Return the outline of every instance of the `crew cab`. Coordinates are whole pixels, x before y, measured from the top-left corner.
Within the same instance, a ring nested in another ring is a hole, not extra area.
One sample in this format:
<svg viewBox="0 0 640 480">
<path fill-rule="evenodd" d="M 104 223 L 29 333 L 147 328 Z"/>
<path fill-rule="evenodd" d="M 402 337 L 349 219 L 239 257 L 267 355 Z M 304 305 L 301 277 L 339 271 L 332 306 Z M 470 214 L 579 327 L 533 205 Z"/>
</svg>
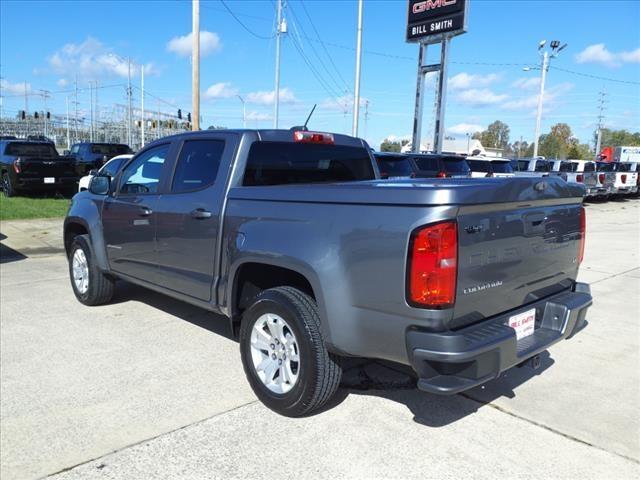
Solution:
<svg viewBox="0 0 640 480">
<path fill-rule="evenodd" d="M 118 155 L 129 154 L 133 153 L 130 147 L 124 144 L 108 143 L 101 143 L 81 142 L 73 145 L 68 153 L 75 158 L 76 164 L 76 170 L 79 176 L 83 176 L 88 174 L 90 170 L 97 169 L 101 167 L 110 159 Z"/>
<path fill-rule="evenodd" d="M 599 170 L 602 172 L 606 172 L 611 186 L 609 193 L 612 195 L 624 195 L 634 193 L 633 187 L 637 187 L 637 173 L 629 171 L 629 163 L 611 162 L 603 162 L 599 164 Z"/>
<path fill-rule="evenodd" d="M 115 279 L 123 279 L 226 316 L 238 338 L 245 374 L 257 397 L 273 410 L 287 416 L 302 416 L 324 405 L 340 385 L 342 356 L 354 356 L 389 360 L 411 366 L 418 377 L 418 388 L 429 393 L 453 394 L 487 382 L 509 368 L 533 360 L 550 345 L 572 336 L 586 326 L 585 314 L 592 301 L 589 286 L 576 280 L 585 245 L 584 187 L 555 178 L 500 178 L 382 179 L 368 145 L 361 139 L 299 128 L 294 130 L 216 130 L 186 133 L 157 140 L 140 151 L 113 177 L 98 175 L 91 180 L 89 190 L 75 195 L 64 223 L 64 244 L 68 255 L 71 286 L 77 299 L 86 306 L 106 303 L 113 297 Z"/>
<path fill-rule="evenodd" d="M 73 158 L 66 156 L 60 156 L 54 146 L 48 142 L 29 142 L 21 140 L 0 141 L 0 173 L 3 193 L 7 198 L 22 192 L 47 190 L 74 191 L 78 178 L 75 171 Z"/>
<path fill-rule="evenodd" d="M 513 177 L 514 175 L 512 165 L 508 159 L 475 156 L 473 157 L 467 157 L 466 162 L 469 166 L 472 178 L 483 177 Z"/>
</svg>

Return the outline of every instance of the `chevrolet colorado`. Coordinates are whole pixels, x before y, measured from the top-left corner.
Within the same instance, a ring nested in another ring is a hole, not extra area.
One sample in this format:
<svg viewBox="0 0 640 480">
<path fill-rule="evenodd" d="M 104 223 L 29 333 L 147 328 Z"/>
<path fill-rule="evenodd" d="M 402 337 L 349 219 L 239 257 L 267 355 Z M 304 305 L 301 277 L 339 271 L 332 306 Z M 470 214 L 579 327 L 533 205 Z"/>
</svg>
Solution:
<svg viewBox="0 0 640 480">
<path fill-rule="evenodd" d="M 463 178 L 382 180 L 367 143 L 354 137 L 298 129 L 191 132 L 158 140 L 137 153 L 113 178 L 99 175 L 91 179 L 88 191 L 75 194 L 63 227 L 72 289 L 81 304 L 99 305 L 112 299 L 115 279 L 123 279 L 226 316 L 238 337 L 245 374 L 257 397 L 273 410 L 288 416 L 302 416 L 324 405 L 340 385 L 342 356 L 378 358 L 411 365 L 419 378 L 417 387 L 426 392 L 452 394 L 477 386 L 534 357 L 556 342 L 572 336 L 586 325 L 585 315 L 592 302 L 589 286 L 576 280 L 585 242 L 584 187 L 558 178 Z"/>
</svg>

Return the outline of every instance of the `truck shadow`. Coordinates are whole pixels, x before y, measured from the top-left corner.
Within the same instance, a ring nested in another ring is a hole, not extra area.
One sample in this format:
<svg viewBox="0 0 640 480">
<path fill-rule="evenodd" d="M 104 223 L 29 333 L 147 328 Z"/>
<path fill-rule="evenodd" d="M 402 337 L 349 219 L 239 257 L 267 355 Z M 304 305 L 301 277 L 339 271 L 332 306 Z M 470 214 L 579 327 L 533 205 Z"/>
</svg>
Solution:
<svg viewBox="0 0 640 480">
<path fill-rule="evenodd" d="M 554 361 L 546 350 L 541 355 L 541 366 L 536 371 L 527 366 L 513 368 L 486 384 L 458 395 L 443 396 L 426 393 L 417 389 L 417 380 L 412 369 L 404 365 L 384 361 L 356 358 L 343 358 L 343 376 L 340 388 L 334 397 L 321 409 L 311 415 L 317 415 L 336 407 L 350 395 L 375 396 L 388 399 L 404 405 L 412 412 L 414 421 L 423 425 L 434 428 L 446 426 L 476 412 L 482 407 L 500 397 L 512 398 L 516 395 L 515 391 L 519 386 L 552 366 Z M 124 281 L 119 281 L 116 285 L 116 291 L 112 303 L 121 303 L 136 301 L 146 304 L 234 342 L 238 341 L 232 332 L 227 318 Z"/>
<path fill-rule="evenodd" d="M 2 243 L 0 243 L 0 264 L 3 264 L 23 260 L 27 258 L 26 256 L 19 252 L 9 247 Z M 8 237 L 0 232 L 0 242 Z"/>
</svg>

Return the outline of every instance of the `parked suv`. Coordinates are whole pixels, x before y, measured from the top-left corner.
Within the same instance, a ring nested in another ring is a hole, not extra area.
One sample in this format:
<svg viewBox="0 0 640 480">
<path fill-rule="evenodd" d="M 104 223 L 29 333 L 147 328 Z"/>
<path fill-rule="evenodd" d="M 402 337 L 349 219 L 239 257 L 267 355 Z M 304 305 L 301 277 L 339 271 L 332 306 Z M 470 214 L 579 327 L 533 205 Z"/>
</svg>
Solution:
<svg viewBox="0 0 640 480">
<path fill-rule="evenodd" d="M 584 187 L 555 178 L 462 178 L 381 180 L 369 147 L 363 140 L 338 134 L 300 130 L 211 130 L 167 137 L 148 145 L 125 164 L 114 177 L 99 175 L 90 180 L 89 190 L 75 195 L 64 223 L 64 244 L 68 255 L 71 286 L 78 300 L 85 305 L 99 305 L 112 299 L 115 279 L 121 278 L 228 317 L 231 331 L 237 334 L 245 374 L 257 397 L 270 408 L 286 416 L 303 416 L 325 405 L 340 385 L 342 356 L 384 359 L 412 366 L 418 377 L 419 390 L 452 395 L 492 380 L 505 370 L 535 358 L 552 344 L 571 337 L 586 326 L 585 315 L 592 301 L 588 285 L 576 281 L 585 241 Z"/>
<path fill-rule="evenodd" d="M 106 143 L 97 143 L 81 142 L 73 145 L 68 153 L 75 158 L 76 166 L 76 170 L 79 176 L 83 176 L 88 174 L 91 169 L 98 169 L 104 165 L 108 160 L 118 155 L 129 154 L 133 153 L 130 147 L 124 144 Z"/>
</svg>

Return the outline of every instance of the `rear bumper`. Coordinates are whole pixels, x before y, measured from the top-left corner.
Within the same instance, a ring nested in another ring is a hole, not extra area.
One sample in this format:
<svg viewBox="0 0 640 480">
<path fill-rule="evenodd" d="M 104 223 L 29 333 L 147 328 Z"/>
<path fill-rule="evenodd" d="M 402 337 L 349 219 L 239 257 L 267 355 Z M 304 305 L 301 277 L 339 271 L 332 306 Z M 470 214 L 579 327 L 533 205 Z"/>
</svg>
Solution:
<svg viewBox="0 0 640 480">
<path fill-rule="evenodd" d="M 587 187 L 586 196 L 589 197 L 607 195 L 611 193 L 611 187 Z"/>
<path fill-rule="evenodd" d="M 454 394 L 474 387 L 495 378 L 502 372 L 521 363 L 545 350 L 558 341 L 569 338 L 586 326 L 585 314 L 592 303 L 589 285 L 577 282 L 573 291 L 561 293 L 529 305 L 521 309 L 504 314 L 454 332 L 434 333 L 411 329 L 405 334 L 410 362 L 419 377 L 418 388 L 431 393 L 444 394 Z M 509 316 L 536 308 L 536 329 L 532 335 L 517 341 L 514 329 L 508 326 Z"/>
<path fill-rule="evenodd" d="M 63 177 L 54 177 L 54 183 L 44 183 L 44 177 L 18 177 L 16 182 L 15 187 L 21 189 L 41 189 L 74 187 L 78 180 L 77 176 L 65 176 Z"/>
<path fill-rule="evenodd" d="M 632 189 L 633 187 L 628 186 L 630 187 L 624 186 L 626 187 L 612 187 L 611 190 L 611 194 L 625 194 L 632 193 Z"/>
</svg>

